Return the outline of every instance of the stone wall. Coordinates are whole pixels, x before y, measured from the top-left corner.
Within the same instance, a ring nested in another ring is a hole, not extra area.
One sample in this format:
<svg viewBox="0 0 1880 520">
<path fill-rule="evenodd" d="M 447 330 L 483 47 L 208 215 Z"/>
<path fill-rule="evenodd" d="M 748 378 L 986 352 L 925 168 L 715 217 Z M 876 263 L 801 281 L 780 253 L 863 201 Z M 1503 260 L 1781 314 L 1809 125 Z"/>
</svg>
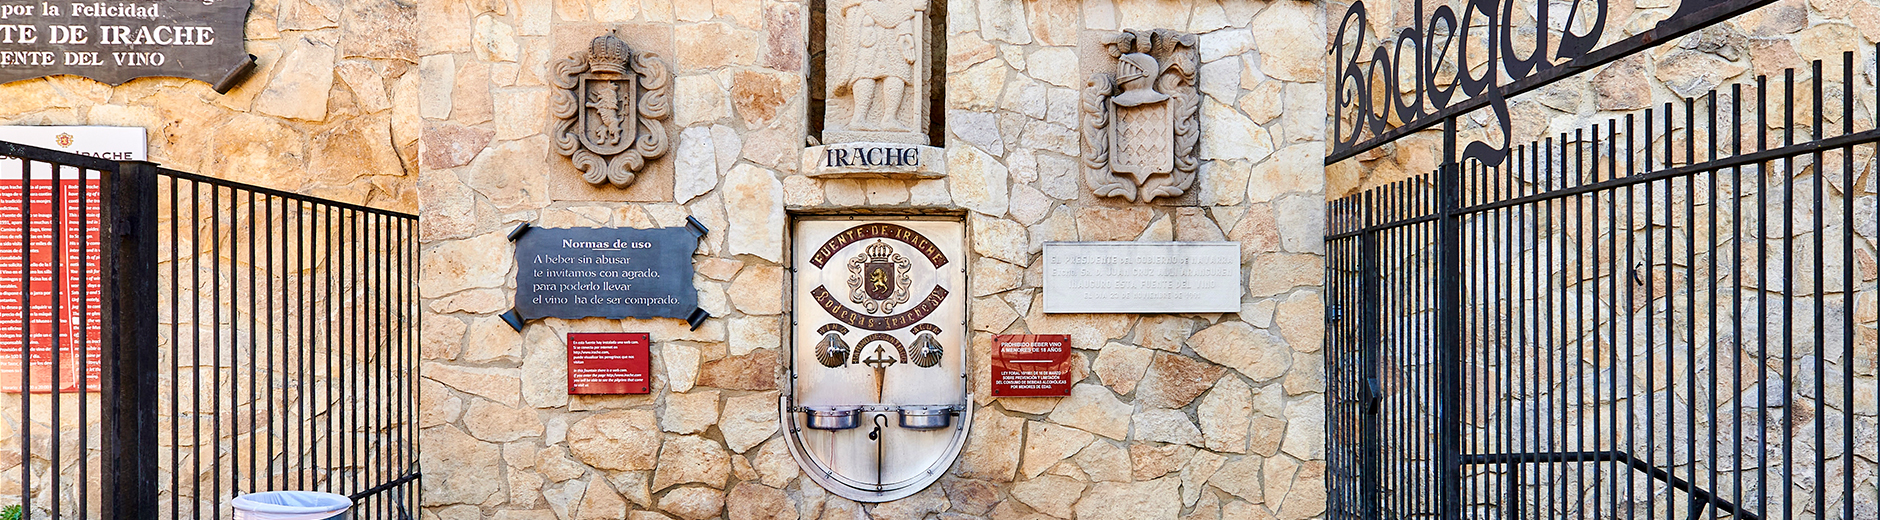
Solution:
<svg viewBox="0 0 1880 520">
<path fill-rule="evenodd" d="M 1299 1 L 950 0 L 945 76 L 948 178 L 922 181 L 811 178 L 798 172 L 807 129 L 808 4 L 783 0 L 438 0 L 419 4 L 416 103 L 424 124 L 419 185 L 423 227 L 425 517 L 438 519 L 971 518 L 1317 518 L 1325 508 L 1321 278 L 1323 269 L 1323 7 Z M 963 456 L 940 483 L 908 499 L 867 506 L 832 496 L 801 476 L 778 428 L 776 402 L 787 351 L 785 229 L 793 211 L 965 211 L 968 229 L 975 421 Z M 1081 184 L 1077 106 L 1084 75 L 1102 66 L 1080 59 L 1079 38 L 1100 30 L 1178 29 L 1199 34 L 1203 163 L 1194 195 L 1147 205 L 1097 199 Z M 680 226 L 691 215 L 710 227 L 695 259 L 701 306 L 715 315 L 694 332 L 682 320 L 541 320 L 516 333 L 496 316 L 508 308 L 514 276 L 506 234 L 515 225 L 651 227 Z M 548 139 L 546 65 L 614 28 L 636 49 L 657 52 L 674 70 L 673 154 L 654 162 L 631 188 L 591 188 Z M 1243 243 L 1245 287 L 1239 313 L 1196 315 L 1049 315 L 1042 313 L 1040 248 L 1048 240 L 1234 240 Z M 651 331 L 655 390 L 644 396 L 570 397 L 565 390 L 565 332 Z M 992 333 L 1072 334 L 1077 382 L 1069 398 L 991 399 L 985 384 Z"/>
</svg>

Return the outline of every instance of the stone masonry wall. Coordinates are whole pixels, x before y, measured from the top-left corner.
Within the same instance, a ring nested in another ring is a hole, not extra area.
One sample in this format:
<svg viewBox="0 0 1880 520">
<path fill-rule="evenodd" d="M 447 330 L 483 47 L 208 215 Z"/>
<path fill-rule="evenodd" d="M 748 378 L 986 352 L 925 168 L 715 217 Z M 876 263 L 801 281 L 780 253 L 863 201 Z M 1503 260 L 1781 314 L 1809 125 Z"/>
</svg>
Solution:
<svg viewBox="0 0 1880 520">
<path fill-rule="evenodd" d="M 416 105 L 424 121 L 419 184 L 422 225 L 424 517 L 437 520 L 980 518 L 1318 518 L 1325 502 L 1321 279 L 1323 268 L 1324 7 L 1294 0 L 949 0 L 945 72 L 947 180 L 814 180 L 797 172 L 806 137 L 809 6 L 788 0 L 433 0 L 418 6 Z M 906 500 L 866 506 L 832 496 L 801 476 L 778 428 L 776 404 L 787 347 L 785 237 L 791 211 L 862 209 L 964 210 L 968 228 L 975 423 L 962 458 L 938 484 Z M 1102 66 L 1080 60 L 1079 35 L 1129 28 L 1186 30 L 1200 36 L 1203 164 L 1194 195 L 1146 206 L 1093 198 L 1080 181 L 1076 104 L 1083 77 Z M 715 316 L 693 332 L 681 320 L 541 320 L 516 333 L 496 317 L 509 307 L 514 274 L 506 233 L 516 225 L 654 227 L 679 226 L 689 214 L 711 227 L 695 258 L 701 305 Z M 658 53 L 674 70 L 673 149 L 628 189 L 590 188 L 548 142 L 546 65 L 616 27 L 634 48 Z M 1235 240 L 1244 244 L 1242 312 L 1204 315 L 1046 315 L 1040 306 L 1041 243 L 1050 240 Z M 651 331 L 655 390 L 645 396 L 569 397 L 565 389 L 565 332 Z M 985 383 L 992 333 L 1072 334 L 1079 381 L 1068 399 L 991 399 Z"/>
</svg>

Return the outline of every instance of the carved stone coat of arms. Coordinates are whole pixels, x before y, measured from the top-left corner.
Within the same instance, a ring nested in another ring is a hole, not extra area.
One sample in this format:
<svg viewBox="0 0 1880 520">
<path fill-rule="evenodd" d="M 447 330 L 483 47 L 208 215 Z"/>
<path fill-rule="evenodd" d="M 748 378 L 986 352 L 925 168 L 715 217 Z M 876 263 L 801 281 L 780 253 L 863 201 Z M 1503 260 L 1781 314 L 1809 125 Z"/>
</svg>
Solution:
<svg viewBox="0 0 1880 520">
<path fill-rule="evenodd" d="M 663 122 L 671 113 L 670 73 L 664 63 L 651 53 L 633 51 L 624 41 L 611 33 L 592 40 L 588 50 L 556 61 L 549 78 L 557 89 L 551 102 L 551 114 L 558 120 L 552 135 L 557 150 L 582 171 L 584 180 L 592 184 L 610 183 L 622 187 L 630 186 L 647 162 L 663 156 L 671 146 Z"/>
<path fill-rule="evenodd" d="M 1092 74 L 1081 96 L 1082 131 L 1085 142 L 1083 156 L 1087 184 L 1099 197 L 1120 197 L 1130 201 L 1150 202 L 1159 197 L 1177 197 L 1187 192 L 1193 185 L 1198 163 L 1200 97 L 1195 75 L 1199 65 L 1195 35 L 1160 29 L 1149 31 L 1129 30 L 1103 38 L 1102 47 L 1115 61 L 1116 71 Z"/>
</svg>

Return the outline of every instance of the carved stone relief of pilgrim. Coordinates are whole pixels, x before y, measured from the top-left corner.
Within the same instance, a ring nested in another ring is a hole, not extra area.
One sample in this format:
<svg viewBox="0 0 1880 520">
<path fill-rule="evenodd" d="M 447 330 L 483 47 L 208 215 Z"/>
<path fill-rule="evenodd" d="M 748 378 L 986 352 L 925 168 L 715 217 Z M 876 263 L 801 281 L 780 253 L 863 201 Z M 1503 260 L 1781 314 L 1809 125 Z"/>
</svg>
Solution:
<svg viewBox="0 0 1880 520">
<path fill-rule="evenodd" d="M 828 47 L 831 51 L 830 61 L 829 94 L 823 143 L 872 142 L 926 145 L 928 73 L 926 31 L 927 0 L 835 0 L 827 21 Z"/>
<path fill-rule="evenodd" d="M 635 51 L 613 33 L 592 39 L 587 51 L 554 62 L 550 78 L 557 90 L 551 98 L 551 114 L 558 120 L 552 135 L 557 150 L 582 171 L 584 180 L 592 184 L 610 184 L 620 187 L 630 186 L 647 162 L 663 156 L 671 146 L 663 122 L 671 113 L 670 74 L 665 64 L 654 54 Z"/>
<path fill-rule="evenodd" d="M 1101 72 L 1091 75 L 1081 97 L 1084 145 L 1083 157 L 1087 185 L 1100 197 L 1119 197 L 1134 202 L 1150 202 L 1159 197 L 1179 197 L 1193 187 L 1198 163 L 1199 125 L 1199 95 L 1196 79 L 1198 64 L 1195 35 L 1160 29 L 1149 31 L 1128 30 L 1103 37 L 1100 43 L 1109 57 L 1115 59 L 1115 72 Z"/>
</svg>

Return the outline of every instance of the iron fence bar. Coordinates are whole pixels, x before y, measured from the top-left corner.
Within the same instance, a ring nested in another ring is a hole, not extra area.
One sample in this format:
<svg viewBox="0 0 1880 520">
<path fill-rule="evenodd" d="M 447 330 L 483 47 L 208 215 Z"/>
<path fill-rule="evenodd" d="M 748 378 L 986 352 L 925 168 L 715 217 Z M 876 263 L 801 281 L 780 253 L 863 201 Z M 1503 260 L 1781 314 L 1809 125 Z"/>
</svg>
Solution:
<svg viewBox="0 0 1880 520">
<path fill-rule="evenodd" d="M 1814 326 L 1813 331 L 1815 350 L 1814 361 L 1814 397 L 1818 410 L 1825 410 L 1825 323 L 1824 250 L 1824 223 L 1823 204 L 1824 191 L 1823 153 L 1820 148 L 1812 153 L 1812 223 L 1811 241 L 1813 249 Z M 1826 503 L 1826 448 L 1822 445 L 1825 440 L 1826 415 L 1817 411 L 1814 435 L 1814 503 L 1825 513 Z M 1815 59 L 1811 64 L 1812 110 L 1812 141 L 1818 141 L 1823 137 L 1824 102 L 1822 62 Z"/>
<path fill-rule="evenodd" d="M 1622 272 L 1617 262 L 1618 256 L 1618 191 L 1607 192 L 1610 199 L 1607 209 L 1606 241 L 1608 256 L 1607 268 L 1608 316 L 1608 328 L 1611 344 L 1607 348 L 1607 366 L 1615 370 L 1620 366 L 1616 345 L 1621 336 L 1619 328 L 1620 318 L 1618 304 L 1620 287 L 1625 287 L 1629 298 L 1632 287 L 1629 283 L 1622 284 L 1619 280 Z M 1618 145 L 1617 120 L 1609 118 L 1607 125 L 1607 179 L 1620 177 L 1617 156 Z M 1619 507 L 1620 488 L 1617 478 L 1608 478 L 1613 504 L 1613 512 L 1610 516 L 1616 517 Z M 1620 395 L 1618 385 L 1619 376 L 1615 374 L 1607 379 L 1607 393 L 1615 401 Z M 1615 428 L 1619 426 L 1619 418 L 1615 416 L 1610 419 L 1610 427 Z M 1617 445 L 1617 438 L 1607 438 L 1607 445 Z M 1627 140 L 1632 137 L 1628 131 Z M 1626 377 L 1628 384 L 1632 378 Z M 1632 309 L 1628 305 L 1627 313 Z M 1629 340 L 1629 332 L 1625 337 Z"/>
<path fill-rule="evenodd" d="M 1743 456 L 1743 413 L 1740 401 L 1743 390 L 1743 340 L 1742 269 L 1743 263 L 1742 198 L 1742 166 L 1732 166 L 1731 170 L 1732 230 L 1731 234 L 1732 254 L 1730 279 L 1732 283 L 1731 338 L 1736 348 L 1732 348 L 1732 399 L 1738 403 L 1738 411 L 1731 414 L 1733 422 L 1732 429 L 1733 446 L 1732 489 L 1740 501 L 1743 494 L 1741 463 Z M 1732 129 L 1731 154 L 1740 156 L 1743 152 L 1742 117 L 1741 106 L 1743 98 L 1742 83 L 1734 83 L 1732 88 L 1730 100 Z M 1757 133 L 1764 133 L 1760 126 Z"/>
<path fill-rule="evenodd" d="M 1638 277 L 1635 269 L 1637 252 L 1636 241 L 1636 183 L 1620 186 L 1625 190 L 1626 206 L 1626 267 L 1628 271 L 1627 281 L 1626 311 L 1630 313 L 1637 312 Z M 1626 178 L 1638 173 L 1636 149 L 1636 119 L 1633 114 L 1627 114 L 1625 119 L 1626 129 Z M 1637 358 L 1635 352 L 1636 320 L 1627 319 L 1626 324 L 1625 346 L 1627 374 L 1635 374 Z M 1626 413 L 1626 448 L 1629 453 L 1637 449 L 1637 427 L 1635 414 Z M 1627 503 L 1637 504 L 1637 489 L 1634 472 L 1626 472 Z M 1636 377 L 1627 377 L 1626 382 L 1626 395 L 1636 395 Z M 1627 518 L 1632 519 L 1636 514 L 1636 507 L 1628 507 Z"/>
<path fill-rule="evenodd" d="M 319 367 L 325 374 L 325 392 L 317 402 L 320 408 L 324 408 L 326 436 L 324 460 L 318 468 L 328 492 L 341 491 L 336 486 L 338 469 L 335 463 L 335 447 L 340 443 L 333 438 L 336 434 L 334 426 L 336 415 L 333 411 L 336 364 L 334 340 L 335 315 L 333 306 L 334 302 L 333 277 L 335 270 L 333 243 L 336 227 L 334 223 L 334 207 L 323 204 L 315 207 L 325 207 L 325 212 L 319 221 L 324 231 L 323 257 L 321 261 L 324 273 L 324 280 L 321 295 L 325 303 L 324 311 L 317 311 L 325 323 L 324 342 L 322 348 L 323 364 Z M 320 377 L 317 371 L 314 377 Z M 316 429 L 321 425 L 315 424 Z"/>
<path fill-rule="evenodd" d="M 401 357 L 394 355 L 384 355 L 379 357 L 379 364 L 375 371 L 385 391 L 392 391 L 391 380 L 388 376 L 400 368 L 396 362 Z M 394 403 L 388 402 L 375 406 L 374 412 L 375 429 L 382 429 L 390 426 L 394 417 Z M 389 314 L 393 309 L 388 305 L 377 304 L 373 307 L 375 326 L 382 330 L 390 330 L 391 322 Z M 386 272 L 387 265 L 380 265 L 370 280 L 372 286 L 383 294 L 389 294 L 388 285 L 391 281 Z M 377 456 L 382 460 L 392 459 L 398 455 L 396 442 L 389 442 L 382 445 L 378 450 Z M 375 465 L 374 470 L 375 474 L 374 480 L 384 480 L 402 473 L 386 465 Z M 383 511 L 389 511 L 393 504 L 384 496 L 373 496 L 376 506 Z M 387 354 L 391 354 L 391 348 L 398 344 L 390 337 L 384 337 L 381 341 L 381 346 Z M 376 236 L 374 246 L 382 250 L 389 249 L 386 235 Z"/>
<path fill-rule="evenodd" d="M 257 343 L 258 305 L 256 286 L 256 250 L 260 247 L 256 239 L 256 193 L 247 192 L 247 266 L 246 272 L 248 287 L 248 335 L 247 354 L 249 362 L 247 378 L 248 388 L 247 401 L 249 405 L 247 423 L 249 444 L 247 452 L 248 474 L 248 489 L 257 491 L 261 489 L 256 482 L 256 454 L 258 443 L 257 397 L 259 384 L 258 373 L 260 362 Z M 238 400 L 231 406 L 231 412 L 239 416 L 240 404 Z M 236 495 L 240 494 L 241 481 L 239 477 L 235 479 Z M 239 388 L 231 399 L 240 399 Z M 233 462 L 238 466 L 242 461 L 238 455 Z M 240 443 L 238 438 L 234 444 L 239 451 Z M 238 337 L 236 348 L 240 347 Z M 239 365 L 235 372 L 239 374 Z"/>
<path fill-rule="evenodd" d="M 170 263 L 171 267 L 169 308 L 171 318 L 169 343 L 171 347 L 168 358 L 170 362 L 170 408 L 171 426 L 169 430 L 171 443 L 170 456 L 171 479 L 170 486 L 171 518 L 181 518 L 179 491 L 181 487 L 180 471 L 175 470 L 181 467 L 180 429 L 177 425 L 182 416 L 180 405 L 180 363 L 178 351 L 182 342 L 179 315 L 181 307 L 180 303 L 181 269 L 179 202 L 178 188 L 180 181 L 174 177 L 169 177 L 170 213 Z"/>
<path fill-rule="evenodd" d="M 1379 480 L 1378 454 L 1380 443 L 1377 402 L 1382 396 L 1375 390 L 1381 377 L 1379 357 L 1380 342 L 1378 305 L 1382 297 L 1381 279 L 1377 270 L 1379 240 L 1375 233 L 1361 234 L 1358 243 L 1358 280 L 1360 297 L 1354 300 L 1358 307 L 1360 333 L 1355 345 L 1359 352 L 1360 377 L 1365 378 L 1359 392 L 1363 399 L 1358 429 L 1360 451 L 1358 458 L 1359 483 L 1357 499 L 1362 518 L 1378 518 Z M 1364 193 L 1360 199 L 1362 222 L 1367 225 L 1377 212 L 1370 193 Z"/>
<path fill-rule="evenodd" d="M 32 161 L 22 161 L 21 197 L 20 206 L 20 252 L 21 256 L 19 293 L 20 297 L 19 321 L 20 327 L 20 396 L 22 423 L 19 434 L 21 458 L 21 504 L 23 510 L 32 506 L 31 496 L 32 488 L 32 437 L 31 368 L 31 344 L 32 332 L 30 311 L 32 306 L 31 280 L 32 266 L 31 242 L 32 212 L 31 178 L 34 165 Z"/>
<path fill-rule="evenodd" d="M 190 372 L 192 379 L 189 414 L 191 429 L 190 458 L 194 475 L 202 475 L 201 409 L 202 367 L 202 341 L 201 318 L 202 314 L 201 289 L 201 250 L 192 250 L 190 254 L 191 332 L 191 359 Z M 190 244 L 192 248 L 201 243 L 201 183 L 190 182 Z M 200 511 L 203 480 L 191 478 L 193 504 L 190 509 L 192 518 L 201 518 Z"/>
<path fill-rule="evenodd" d="M 1664 324 L 1664 367 L 1677 367 L 1679 332 L 1678 296 L 1675 292 L 1679 280 L 1677 271 L 1679 235 L 1675 230 L 1679 221 L 1678 180 L 1690 181 L 1691 176 L 1664 179 L 1665 201 L 1661 205 L 1665 211 L 1662 216 L 1666 228 L 1663 239 L 1666 292 Z M 1664 133 L 1663 160 L 1667 167 L 1677 164 L 1677 143 L 1676 104 L 1666 101 L 1661 112 Z M 1666 402 L 1663 440 L 1668 460 L 1676 462 L 1679 445 L 1677 414 L 1678 408 L 1675 402 Z M 1665 489 L 1667 516 L 1676 517 L 1679 503 L 1671 497 L 1671 488 Z M 1680 374 L 1674 370 L 1665 373 L 1665 385 L 1676 386 Z M 1685 328 L 1686 336 L 1683 341 L 1688 344 L 1695 338 L 1695 331 Z M 1691 189 L 1687 184 L 1683 203 L 1690 203 Z M 1693 271 L 1687 269 L 1684 273 L 1687 283 Z M 1695 305 L 1685 307 L 1685 313 L 1689 314 Z M 1674 465 L 1667 470 L 1675 473 Z M 1690 223 L 1688 216 L 1683 222 Z"/>
<path fill-rule="evenodd" d="M 100 518 L 156 518 L 158 514 L 159 445 L 157 416 L 159 323 L 158 318 L 158 188 L 155 164 L 145 162 L 125 162 L 98 168 L 102 174 L 100 235 L 103 252 L 103 294 L 110 299 L 103 307 L 105 340 L 100 353 L 101 404 Z M 0 142 L 0 153 L 13 153 Z"/>
<path fill-rule="evenodd" d="M 418 475 L 418 479 L 408 485 L 407 509 L 416 504 L 422 504 L 422 469 L 419 460 L 422 439 L 418 431 L 420 409 L 417 405 L 419 397 L 419 379 L 421 375 L 420 343 L 422 322 L 416 318 L 419 294 L 417 290 L 419 262 L 421 253 L 417 245 L 419 241 L 419 228 L 415 219 L 399 219 L 398 224 L 401 239 L 396 244 L 399 272 L 397 292 L 402 297 L 398 301 L 398 326 L 404 333 L 397 339 L 404 344 L 405 373 L 412 375 L 401 387 L 404 394 L 401 401 L 406 408 L 403 419 L 406 426 L 402 457 L 409 472 Z M 406 515 L 404 520 L 410 520 L 410 515 Z"/>
<path fill-rule="evenodd" d="M 1682 177 L 1685 185 L 1683 211 L 1686 229 L 1683 234 L 1685 249 L 1685 314 L 1684 325 L 1687 337 L 1684 342 L 1686 367 L 1685 373 L 1686 385 L 1694 391 L 1697 387 L 1698 344 L 1701 337 L 1699 332 L 1696 279 L 1697 275 L 1697 244 L 1696 207 L 1698 195 L 1696 178 L 1708 171 Z M 1684 102 L 1684 152 L 1686 164 L 1696 164 L 1696 109 L 1695 98 L 1685 97 Z M 1685 449 L 1693 461 L 1697 460 L 1696 425 L 1697 410 L 1685 410 Z M 1694 464 L 1686 469 L 1688 480 L 1696 481 L 1698 468 Z M 1699 514 L 1696 508 L 1691 508 L 1691 515 Z M 1673 135 L 1674 131 L 1667 128 L 1667 135 Z M 1697 398 L 1694 394 L 1690 401 L 1695 403 Z M 1675 359 L 1675 349 L 1671 357 Z"/>
<path fill-rule="evenodd" d="M 1714 457 L 1718 439 L 1717 415 L 1718 361 L 1721 352 L 1718 342 L 1718 295 L 1716 279 L 1718 238 L 1717 234 L 1718 202 L 1718 169 L 1703 173 L 1708 184 L 1707 212 L 1708 232 L 1706 281 L 1709 311 L 1705 313 L 1709 320 L 1707 324 L 1709 350 L 1708 354 L 1709 374 L 1708 406 L 1709 420 L 1707 451 Z M 1719 155 L 1717 135 L 1718 113 L 1717 92 L 1711 89 L 1707 97 L 1707 162 L 1714 162 Z M 1718 486 L 1719 471 L 1716 464 L 1709 464 L 1708 484 L 1713 489 Z"/>
<path fill-rule="evenodd" d="M 211 459 L 212 471 L 219 477 L 222 473 L 222 459 L 220 455 L 222 415 L 219 396 L 223 395 L 220 373 L 222 365 L 222 306 L 221 217 L 221 187 L 210 186 L 210 198 L 211 214 L 209 218 L 211 229 L 211 268 L 212 298 L 211 302 L 212 368 L 210 375 L 212 390 L 209 399 L 212 429 L 208 455 Z M 211 518 L 220 518 L 222 478 L 216 478 L 212 480 L 210 500 Z M 201 367 L 195 369 L 200 373 Z"/>
<path fill-rule="evenodd" d="M 91 365 L 88 353 L 91 349 L 91 334 L 92 312 L 94 308 L 90 286 L 93 280 L 102 280 L 92 269 L 96 266 L 90 262 L 90 240 L 94 238 L 92 226 L 96 224 L 91 204 L 92 186 L 94 182 L 87 178 L 87 170 L 81 169 L 79 197 L 79 272 L 83 273 L 79 283 L 82 323 L 86 325 L 79 327 L 78 383 L 80 396 L 87 396 L 94 390 L 90 386 Z M 79 416 L 88 419 L 79 422 L 79 436 L 83 453 L 89 453 L 90 427 L 89 399 L 81 397 L 78 401 Z M 78 497 L 90 497 L 90 463 L 82 457 L 78 469 Z M 82 500 L 78 512 L 80 520 L 90 519 L 90 510 Z"/>
<path fill-rule="evenodd" d="M 370 304 L 361 282 L 363 276 L 369 275 L 370 271 L 361 269 L 361 261 L 372 257 L 371 251 L 363 251 L 365 242 L 361 239 L 363 213 L 347 209 L 347 225 L 341 229 L 350 232 L 351 239 L 345 255 L 348 268 L 346 279 L 352 282 L 345 290 L 349 304 L 345 306 L 347 339 L 346 346 L 352 362 L 342 362 L 342 371 L 348 395 L 360 395 L 360 366 L 363 361 L 362 353 L 369 351 L 362 345 L 365 341 L 362 316 Z M 360 400 L 350 399 L 345 402 L 346 413 L 342 420 L 342 429 L 348 442 L 344 450 L 349 479 L 348 486 L 349 494 L 361 490 L 361 478 L 370 459 L 363 456 L 364 449 L 359 412 L 362 404 Z"/>
<path fill-rule="evenodd" d="M 1842 176 L 1843 198 L 1842 216 L 1849 221 L 1842 224 L 1843 312 L 1842 403 L 1849 408 L 1843 412 L 1842 448 L 1843 478 L 1842 487 L 1844 494 L 1852 494 L 1855 488 L 1853 476 L 1855 470 L 1854 459 L 1856 453 L 1854 439 L 1856 412 L 1851 405 L 1854 401 L 1855 343 L 1854 329 L 1857 322 L 1854 311 L 1857 301 L 1853 269 L 1847 268 L 1855 265 L 1853 235 L 1855 209 L 1853 196 L 1855 181 L 1853 162 L 1854 146 L 1841 149 L 1843 164 Z M 1852 134 L 1854 126 L 1853 89 L 1854 52 L 1843 52 L 1842 101 L 1841 114 L 1843 134 Z M 1854 518 L 1854 501 L 1843 499 L 1843 518 Z"/>
<path fill-rule="evenodd" d="M 1784 165 L 1782 171 L 1786 177 L 1784 184 L 1783 219 L 1783 264 L 1782 269 L 1785 293 L 1790 297 L 1782 298 L 1783 322 L 1783 364 L 1782 373 L 1784 388 L 1782 461 L 1784 520 L 1793 520 L 1793 446 L 1794 442 L 1793 403 L 1789 396 L 1794 378 L 1794 317 L 1793 313 L 1794 247 L 1794 157 L 1783 157 Z M 1795 132 L 1794 103 L 1794 69 L 1786 69 L 1784 81 L 1784 146 L 1793 145 Z"/>
<path fill-rule="evenodd" d="M 49 202 L 50 231 L 53 254 L 51 258 L 52 292 L 49 302 L 52 306 L 51 323 L 50 407 L 51 417 L 50 460 L 54 461 L 52 469 L 48 474 L 50 478 L 50 489 L 55 490 L 50 501 L 51 517 L 56 520 L 62 517 L 63 503 L 59 496 L 62 490 L 61 451 L 64 436 L 60 394 L 62 359 L 66 347 L 61 340 L 61 316 L 66 277 L 63 270 L 65 228 L 62 216 L 66 212 L 61 187 L 65 167 L 55 164 L 49 166 L 51 195 Z M 30 172 L 24 172 L 26 180 L 31 178 Z M 30 181 L 23 183 L 30 190 Z M 24 389 L 22 393 L 30 393 L 31 389 Z M 25 277 L 30 280 L 30 272 Z"/>
</svg>

